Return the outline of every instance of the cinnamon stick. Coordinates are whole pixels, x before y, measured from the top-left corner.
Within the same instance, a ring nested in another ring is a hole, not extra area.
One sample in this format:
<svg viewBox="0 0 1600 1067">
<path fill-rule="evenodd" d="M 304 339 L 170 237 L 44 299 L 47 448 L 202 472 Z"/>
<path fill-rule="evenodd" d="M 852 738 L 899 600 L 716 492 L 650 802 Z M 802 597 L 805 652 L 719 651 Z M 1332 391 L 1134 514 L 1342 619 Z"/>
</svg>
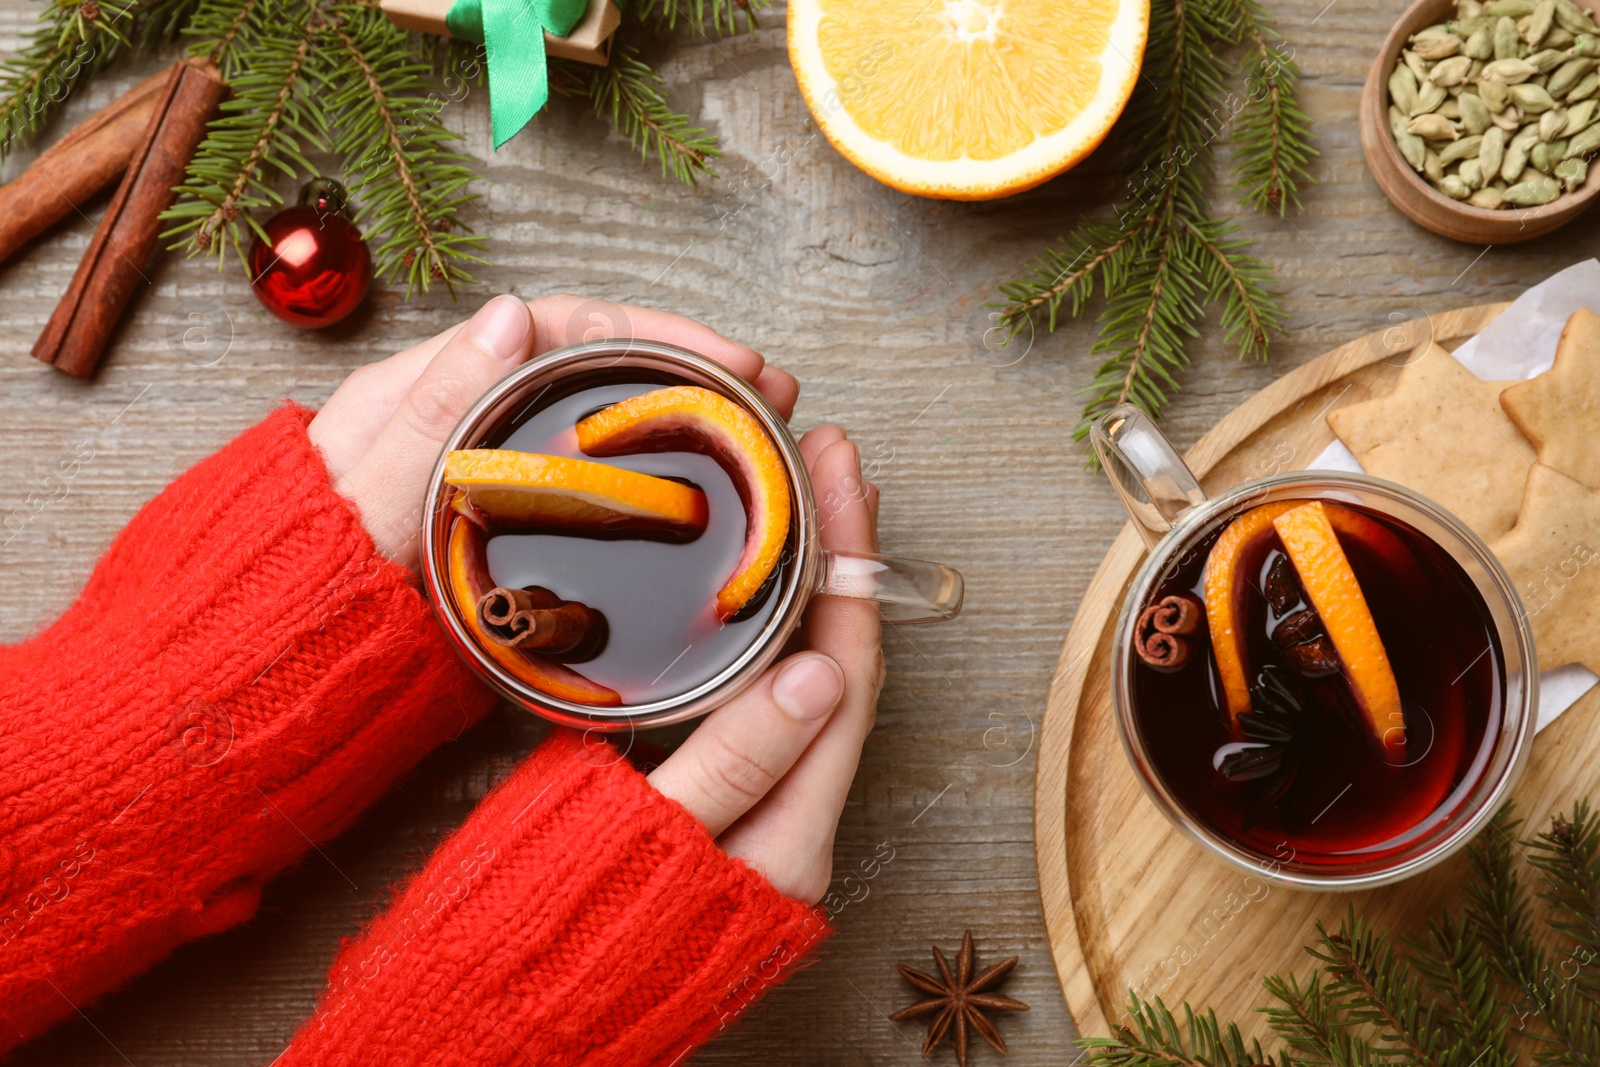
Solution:
<svg viewBox="0 0 1600 1067">
<path fill-rule="evenodd" d="M 140 143 L 162 90 L 171 74 L 171 67 L 146 78 L 71 130 L 34 160 L 16 179 L 0 187 L 0 263 L 5 261 L 25 244 L 75 210 L 121 176 Z"/>
<path fill-rule="evenodd" d="M 228 90 L 213 66 L 205 62 L 182 62 L 168 72 L 145 129 L 117 191 L 83 257 L 67 291 L 32 350 L 35 357 L 75 376 L 92 375 L 124 309 L 140 287 L 150 283 L 144 271 L 156 247 L 161 225 L 159 216 L 170 204 L 210 119 Z"/>
<path fill-rule="evenodd" d="M 572 651 L 589 639 L 601 623 L 600 614 L 582 603 L 562 600 L 549 590 L 538 586 L 525 589 L 495 587 L 480 598 L 477 608 L 484 631 L 501 644 L 526 650 L 555 654 Z"/>
</svg>

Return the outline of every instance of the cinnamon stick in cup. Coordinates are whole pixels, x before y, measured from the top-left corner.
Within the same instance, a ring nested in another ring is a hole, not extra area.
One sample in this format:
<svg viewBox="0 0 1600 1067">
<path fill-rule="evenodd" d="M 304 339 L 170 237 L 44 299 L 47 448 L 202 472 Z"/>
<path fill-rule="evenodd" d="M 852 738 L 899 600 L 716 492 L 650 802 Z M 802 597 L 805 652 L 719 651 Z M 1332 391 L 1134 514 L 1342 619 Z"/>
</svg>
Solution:
<svg viewBox="0 0 1600 1067">
<path fill-rule="evenodd" d="M 141 142 L 162 91 L 172 72 L 170 67 L 146 78 L 71 130 L 41 154 L 12 181 L 0 187 L 0 262 L 4 262 L 16 251 L 122 176 Z"/>
<path fill-rule="evenodd" d="M 157 245 L 161 225 L 159 216 L 170 204 L 210 119 L 228 90 L 213 66 L 205 62 L 182 62 L 169 70 L 138 146 L 119 187 L 83 257 L 67 291 L 33 349 L 35 357 L 73 375 L 85 378 L 93 373 L 124 309 L 140 286 L 150 283 L 144 271 Z"/>
<path fill-rule="evenodd" d="M 598 612 L 579 602 L 562 600 L 549 590 L 538 586 L 525 589 L 496 587 L 483 595 L 477 606 L 479 618 L 490 637 L 503 644 L 527 650 L 555 654 L 572 651 L 592 637 L 603 622 Z"/>
</svg>

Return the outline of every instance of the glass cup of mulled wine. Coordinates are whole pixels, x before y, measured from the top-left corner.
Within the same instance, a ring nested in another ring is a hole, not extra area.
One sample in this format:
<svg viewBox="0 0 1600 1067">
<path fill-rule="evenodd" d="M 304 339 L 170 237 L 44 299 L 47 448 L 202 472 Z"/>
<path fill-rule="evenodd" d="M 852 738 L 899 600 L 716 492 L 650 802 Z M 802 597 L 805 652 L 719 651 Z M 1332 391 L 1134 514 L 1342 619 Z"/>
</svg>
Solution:
<svg viewBox="0 0 1600 1067">
<path fill-rule="evenodd" d="M 960 610 L 964 586 L 959 572 L 935 562 L 823 549 L 818 531 L 828 515 L 866 491 L 859 483 L 819 503 L 798 446 L 782 417 L 746 382 L 706 357 L 665 343 L 629 340 L 582 343 L 549 353 L 517 369 L 482 396 L 451 433 L 433 473 L 422 516 L 423 585 L 450 639 L 469 664 L 508 699 L 550 720 L 584 729 L 621 730 L 672 723 L 706 713 L 739 692 L 779 657 L 815 594 L 873 600 L 886 621 L 902 624 L 952 619 Z"/>
<path fill-rule="evenodd" d="M 1113 640 L 1112 703 L 1122 741 L 1139 779 L 1159 810 L 1212 854 L 1278 882 L 1303 888 L 1352 890 L 1393 882 L 1425 869 L 1464 845 L 1500 808 L 1523 766 L 1535 726 L 1539 674 L 1531 632 L 1514 586 L 1485 543 L 1445 509 L 1400 485 L 1359 474 L 1302 470 L 1253 479 L 1208 497 L 1166 437 L 1137 408 L 1121 404 L 1091 426 L 1092 445 L 1149 550 L 1123 601 Z"/>
</svg>

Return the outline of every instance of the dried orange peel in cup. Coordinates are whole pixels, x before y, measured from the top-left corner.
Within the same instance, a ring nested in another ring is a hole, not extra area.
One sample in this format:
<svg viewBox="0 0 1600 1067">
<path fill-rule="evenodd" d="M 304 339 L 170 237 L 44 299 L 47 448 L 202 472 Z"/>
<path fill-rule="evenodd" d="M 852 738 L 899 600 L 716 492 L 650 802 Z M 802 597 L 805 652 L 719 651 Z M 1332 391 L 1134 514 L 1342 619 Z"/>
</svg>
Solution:
<svg viewBox="0 0 1600 1067">
<path fill-rule="evenodd" d="M 716 610 L 722 620 L 734 616 L 757 594 L 777 566 L 787 540 L 792 506 L 787 470 L 778 449 L 755 417 L 739 404 L 711 390 L 694 386 L 674 386 L 648 392 L 616 403 L 577 423 L 578 446 L 585 454 L 602 457 L 653 451 L 678 450 L 702 452 L 717 460 L 732 477 L 745 508 L 747 520 L 745 545 L 734 570 L 716 596 Z"/>
<path fill-rule="evenodd" d="M 487 564 L 484 533 L 478 526 L 464 518 L 455 518 L 451 525 L 447 548 L 450 590 L 457 608 L 456 614 L 482 651 L 522 682 L 539 691 L 574 703 L 597 706 L 619 706 L 622 702 L 620 694 L 583 676 L 553 659 L 522 651 L 496 642 L 483 630 L 477 616 L 476 606 L 483 595 L 496 585 L 490 578 Z"/>
<path fill-rule="evenodd" d="M 701 490 L 670 480 L 580 459 L 498 449 L 455 450 L 447 455 L 444 482 L 459 490 L 451 507 L 478 523 L 519 527 L 565 528 L 592 531 L 657 530 L 689 540 L 704 531 L 708 517 L 707 501 Z"/>
<path fill-rule="evenodd" d="M 1358 541 L 1393 563 L 1403 563 L 1411 554 L 1397 536 L 1357 511 L 1318 501 L 1282 501 L 1259 505 L 1235 519 L 1213 545 L 1206 565 L 1205 596 L 1212 646 L 1227 708 L 1234 721 L 1250 707 L 1250 690 L 1242 647 L 1242 586 L 1249 577 L 1240 568 L 1268 536 L 1277 535 L 1296 570 L 1303 589 L 1340 656 L 1343 676 L 1372 734 L 1391 756 L 1403 755 L 1405 746 L 1404 719 L 1395 676 L 1371 613 L 1340 541 L 1340 535 Z"/>
</svg>

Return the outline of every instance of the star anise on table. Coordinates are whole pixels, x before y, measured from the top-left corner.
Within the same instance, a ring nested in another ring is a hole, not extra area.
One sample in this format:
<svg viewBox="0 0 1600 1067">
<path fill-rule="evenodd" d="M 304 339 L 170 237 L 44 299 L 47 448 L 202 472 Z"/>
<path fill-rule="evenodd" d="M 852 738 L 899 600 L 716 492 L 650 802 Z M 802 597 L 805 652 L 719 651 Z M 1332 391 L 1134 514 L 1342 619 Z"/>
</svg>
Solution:
<svg viewBox="0 0 1600 1067">
<path fill-rule="evenodd" d="M 1028 1011 L 1029 1005 L 989 991 L 1002 982 L 1019 960 L 1013 956 L 974 974 L 974 948 L 971 930 L 964 934 L 953 975 L 945 956 L 936 945 L 931 950 L 940 976 L 935 977 L 897 963 L 897 970 L 911 984 L 933 996 L 894 1013 L 890 1018 L 896 1022 L 933 1015 L 921 1054 L 926 1057 L 952 1032 L 957 1065 L 966 1067 L 969 1036 L 974 1031 L 1004 1055 L 1007 1048 L 995 1025 L 985 1013 Z"/>
</svg>

